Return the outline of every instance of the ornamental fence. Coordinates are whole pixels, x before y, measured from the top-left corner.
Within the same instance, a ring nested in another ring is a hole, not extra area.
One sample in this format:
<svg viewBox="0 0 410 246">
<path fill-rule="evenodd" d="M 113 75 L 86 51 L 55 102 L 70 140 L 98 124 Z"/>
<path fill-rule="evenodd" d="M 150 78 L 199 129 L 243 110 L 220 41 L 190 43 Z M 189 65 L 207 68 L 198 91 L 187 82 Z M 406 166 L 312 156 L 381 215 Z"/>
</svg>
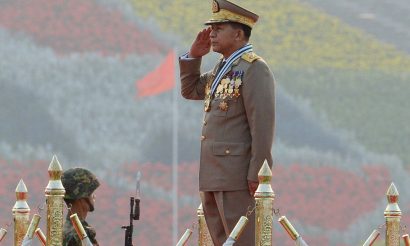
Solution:
<svg viewBox="0 0 410 246">
<path fill-rule="evenodd" d="M 16 202 L 12 209 L 13 217 L 13 225 L 14 246 L 27 245 L 23 242 L 29 240 L 34 240 L 34 235 L 42 245 L 62 245 L 63 235 L 63 211 L 64 203 L 63 199 L 65 191 L 61 182 L 62 168 L 55 155 L 48 168 L 49 182 L 45 190 L 47 214 L 47 222 L 46 237 L 39 226 L 40 215 L 34 214 L 30 221 L 30 209 L 27 203 L 27 188 L 22 178 L 16 188 Z M 308 245 L 290 222 L 286 216 L 281 216 L 278 209 L 274 209 L 274 203 L 275 195 L 271 185 L 272 173 L 266 161 L 258 173 L 259 185 L 255 193 L 255 207 L 250 209 L 245 215 L 241 217 L 224 244 L 224 246 L 234 245 L 240 237 L 243 230 L 248 225 L 248 216 L 255 212 L 255 245 L 266 246 L 273 246 L 272 240 L 273 236 L 272 232 L 274 223 L 279 223 L 290 238 L 298 245 L 304 246 Z M 387 206 L 384 212 L 385 223 L 377 227 L 367 238 L 363 246 L 370 246 L 375 244 L 378 240 L 382 230 L 384 230 L 385 236 L 385 246 L 400 246 L 401 239 L 406 246 L 410 246 L 410 239 L 409 234 L 402 235 L 405 229 L 400 223 L 402 213 L 398 203 L 399 193 L 394 183 L 391 183 L 386 193 L 387 201 Z M 213 244 L 206 223 L 202 206 L 201 204 L 197 210 L 198 221 L 194 224 L 197 225 L 198 241 L 198 246 L 212 246 Z M 177 246 L 187 246 L 195 228 L 191 229 L 187 229 L 178 242 Z M 87 237 L 78 221 L 72 220 L 73 224 L 81 239 L 86 241 Z M 0 228 L 0 242 L 6 237 L 7 231 L 5 228 Z"/>
</svg>

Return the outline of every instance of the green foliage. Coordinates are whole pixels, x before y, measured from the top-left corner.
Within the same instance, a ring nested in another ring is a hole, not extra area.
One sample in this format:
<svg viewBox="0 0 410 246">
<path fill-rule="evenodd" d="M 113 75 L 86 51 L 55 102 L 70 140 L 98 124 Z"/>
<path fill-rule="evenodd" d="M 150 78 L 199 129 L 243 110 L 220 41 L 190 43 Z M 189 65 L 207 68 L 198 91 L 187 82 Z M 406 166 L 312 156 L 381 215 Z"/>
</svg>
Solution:
<svg viewBox="0 0 410 246">
<path fill-rule="evenodd" d="M 410 58 L 402 55 L 390 45 L 384 44 L 376 40 L 362 31 L 343 24 L 340 20 L 315 9 L 309 5 L 302 4 L 297 1 L 291 0 L 255 1 L 236 0 L 235 2 L 259 14 L 261 18 L 253 30 L 252 41 L 256 47 L 258 53 L 264 57 L 271 65 L 284 65 L 302 68 L 306 66 L 315 67 L 347 68 L 360 70 L 372 68 L 389 71 L 407 71 L 410 66 Z M 182 36 L 183 40 L 189 45 L 203 25 L 202 24 L 211 16 L 211 1 L 167 0 L 146 1 L 130 0 L 134 7 L 137 15 L 146 18 L 154 18 L 164 31 L 177 33 Z"/>
<path fill-rule="evenodd" d="M 407 123 L 410 119 L 408 95 L 410 76 L 410 57 L 398 51 L 391 45 L 381 42 L 361 30 L 348 26 L 339 20 L 308 5 L 295 0 L 251 1 L 238 0 L 235 2 L 259 14 L 261 18 L 253 31 L 251 40 L 255 45 L 255 51 L 265 59 L 272 67 L 279 84 L 292 93 L 309 101 L 317 112 L 326 116 L 332 125 L 352 132 L 369 149 L 376 152 L 396 154 L 406 162 L 410 164 L 410 156 L 405 149 L 410 140 L 410 127 Z M 146 1 L 130 0 L 138 16 L 155 19 L 164 31 L 180 34 L 186 46 L 190 45 L 197 32 L 203 27 L 202 23 L 209 18 L 211 11 L 211 1 L 167 0 Z"/>
<path fill-rule="evenodd" d="M 410 142 L 410 125 L 406 119 L 410 119 L 410 112 L 406 109 L 410 108 L 410 102 L 408 98 L 408 92 L 402 88 L 407 88 L 410 80 L 410 74 L 395 74 L 374 70 L 370 70 L 366 72 L 360 71 L 323 68 L 319 69 L 309 69 L 279 68 L 276 75 L 280 84 L 286 87 L 292 94 L 296 94 L 310 101 L 313 108 L 318 112 L 325 113 L 331 124 L 339 128 L 353 129 L 356 138 L 372 150 L 381 153 L 398 154 L 406 163 L 410 163 L 410 156 L 406 150 Z"/>
</svg>

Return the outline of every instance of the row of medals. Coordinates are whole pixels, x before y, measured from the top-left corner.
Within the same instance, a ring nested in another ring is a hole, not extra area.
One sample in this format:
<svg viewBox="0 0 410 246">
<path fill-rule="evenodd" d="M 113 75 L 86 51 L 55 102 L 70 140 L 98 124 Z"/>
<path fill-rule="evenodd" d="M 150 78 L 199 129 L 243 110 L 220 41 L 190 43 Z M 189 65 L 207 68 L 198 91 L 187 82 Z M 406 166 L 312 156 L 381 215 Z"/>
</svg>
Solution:
<svg viewBox="0 0 410 246">
<path fill-rule="evenodd" d="M 239 88 L 242 84 L 242 79 L 243 71 L 235 71 L 232 76 L 222 79 L 218 85 L 215 92 L 215 99 L 222 99 L 219 104 L 218 108 L 223 111 L 227 111 L 229 107 L 228 103 L 224 100 L 227 99 L 238 98 L 240 95 Z M 211 108 L 212 95 L 211 94 L 211 84 L 207 83 L 205 90 L 205 94 L 204 109 L 205 112 L 209 112 Z"/>
</svg>

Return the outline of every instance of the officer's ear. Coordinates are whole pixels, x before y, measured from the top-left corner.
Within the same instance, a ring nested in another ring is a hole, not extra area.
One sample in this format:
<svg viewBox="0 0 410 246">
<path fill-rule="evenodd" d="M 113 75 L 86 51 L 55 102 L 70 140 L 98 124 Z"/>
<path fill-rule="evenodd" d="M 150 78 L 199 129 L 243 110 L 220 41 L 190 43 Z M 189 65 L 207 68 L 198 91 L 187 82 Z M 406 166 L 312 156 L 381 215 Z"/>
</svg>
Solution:
<svg viewBox="0 0 410 246">
<path fill-rule="evenodd" d="M 236 41 L 240 41 L 241 40 L 241 36 L 240 29 L 235 29 L 235 39 Z"/>
<path fill-rule="evenodd" d="M 244 30 L 238 26 L 236 26 L 234 27 L 235 31 L 235 40 L 238 41 L 242 41 L 246 39 Z"/>
</svg>

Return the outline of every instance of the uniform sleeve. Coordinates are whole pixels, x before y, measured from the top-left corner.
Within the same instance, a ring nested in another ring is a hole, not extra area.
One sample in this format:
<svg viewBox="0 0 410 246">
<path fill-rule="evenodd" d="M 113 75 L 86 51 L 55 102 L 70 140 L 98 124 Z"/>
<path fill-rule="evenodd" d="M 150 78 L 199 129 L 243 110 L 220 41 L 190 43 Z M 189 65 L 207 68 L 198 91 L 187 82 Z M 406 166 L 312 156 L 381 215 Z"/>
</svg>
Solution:
<svg viewBox="0 0 410 246">
<path fill-rule="evenodd" d="M 180 57 L 179 62 L 180 67 L 181 89 L 181 93 L 184 98 L 194 100 L 203 100 L 205 96 L 205 89 L 206 83 L 211 73 L 209 72 L 201 75 L 200 70 L 201 62 L 201 58 L 195 59 L 181 59 Z"/>
<path fill-rule="evenodd" d="M 84 226 L 84 228 L 86 232 L 88 237 L 93 245 L 97 245 L 97 246 L 99 245 L 96 239 L 96 232 L 94 228 L 88 226 Z"/>
<path fill-rule="evenodd" d="M 265 159 L 267 160 L 270 167 L 272 167 L 272 155 L 271 153 L 274 136 L 275 120 L 275 98 L 274 79 L 273 74 L 263 60 L 259 59 L 252 63 L 244 75 L 243 94 L 244 105 L 250 129 L 252 139 L 251 146 L 251 157 L 247 179 L 250 181 L 258 181 L 258 173 Z"/>
<path fill-rule="evenodd" d="M 63 246 L 80 246 L 82 245 L 81 241 L 77 235 L 72 233 L 69 233 L 71 234 L 67 236 L 64 241 Z"/>
</svg>

